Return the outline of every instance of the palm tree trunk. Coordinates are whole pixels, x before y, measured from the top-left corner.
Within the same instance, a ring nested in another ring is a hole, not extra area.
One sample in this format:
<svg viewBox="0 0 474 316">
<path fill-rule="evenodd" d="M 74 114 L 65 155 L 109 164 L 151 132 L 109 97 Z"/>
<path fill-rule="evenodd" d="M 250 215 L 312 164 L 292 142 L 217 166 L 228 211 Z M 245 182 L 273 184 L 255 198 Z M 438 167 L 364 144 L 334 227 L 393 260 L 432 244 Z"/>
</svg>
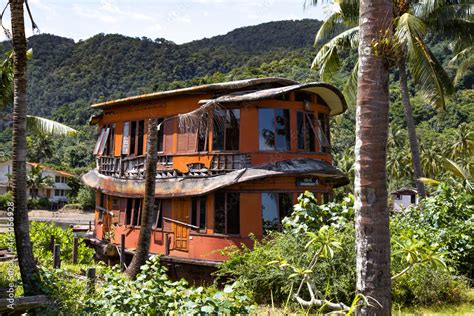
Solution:
<svg viewBox="0 0 474 316">
<path fill-rule="evenodd" d="M 408 132 L 408 135 L 413 164 L 415 178 L 417 190 L 419 195 L 420 199 L 424 199 L 426 195 L 424 184 L 418 180 L 423 177 L 422 171 L 419 151 L 415 125 L 412 110 L 412 108 L 409 96 L 407 83 L 406 62 L 406 58 L 402 57 L 399 62 L 400 82 L 400 86 L 401 92 Z"/>
<path fill-rule="evenodd" d="M 13 117 L 13 149 L 12 162 L 13 168 L 12 177 L 15 208 L 14 215 L 14 229 L 19 266 L 25 295 L 32 295 L 40 292 L 35 276 L 38 270 L 33 256 L 32 247 L 29 234 L 29 225 L 27 205 L 26 160 L 26 112 L 27 108 L 26 95 L 27 91 L 26 68 L 26 41 L 24 27 L 24 15 L 23 6 L 24 0 L 11 0 L 10 2 L 14 57 L 14 94 Z"/>
<path fill-rule="evenodd" d="M 157 167 L 157 140 L 158 136 L 157 131 L 157 118 L 149 119 L 148 126 L 147 155 L 145 179 L 145 189 L 144 202 L 141 215 L 141 224 L 137 248 L 131 263 L 125 273 L 133 280 L 139 272 L 141 267 L 147 260 L 149 251 L 152 228 L 152 215 L 154 207 L 155 197 L 156 165 Z"/>
<path fill-rule="evenodd" d="M 390 247 L 389 215 L 387 203 L 386 146 L 387 148 L 389 96 L 388 83 L 389 76 L 388 67 L 382 53 L 375 54 L 374 41 L 379 41 L 386 32 L 391 27 L 392 15 L 392 0 L 361 0 L 360 5 L 360 18 L 359 22 L 360 30 L 359 63 L 356 116 L 355 177 L 356 246 L 357 256 L 356 262 L 357 292 L 376 300 L 382 307 L 375 302 L 370 300 L 371 306 L 365 306 L 359 311 L 363 315 L 391 315 Z"/>
</svg>

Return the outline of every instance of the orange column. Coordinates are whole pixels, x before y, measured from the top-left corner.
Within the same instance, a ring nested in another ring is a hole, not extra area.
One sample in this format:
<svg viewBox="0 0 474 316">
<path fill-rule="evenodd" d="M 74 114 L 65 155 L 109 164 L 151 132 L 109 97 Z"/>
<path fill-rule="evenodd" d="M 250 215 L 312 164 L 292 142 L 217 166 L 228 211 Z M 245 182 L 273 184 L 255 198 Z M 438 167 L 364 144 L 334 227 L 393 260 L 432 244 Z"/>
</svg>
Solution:
<svg viewBox="0 0 474 316">
<path fill-rule="evenodd" d="M 251 233 L 255 234 L 259 238 L 263 236 L 262 225 L 261 200 L 260 193 L 240 193 L 240 233 L 241 237 L 247 237 Z"/>
</svg>

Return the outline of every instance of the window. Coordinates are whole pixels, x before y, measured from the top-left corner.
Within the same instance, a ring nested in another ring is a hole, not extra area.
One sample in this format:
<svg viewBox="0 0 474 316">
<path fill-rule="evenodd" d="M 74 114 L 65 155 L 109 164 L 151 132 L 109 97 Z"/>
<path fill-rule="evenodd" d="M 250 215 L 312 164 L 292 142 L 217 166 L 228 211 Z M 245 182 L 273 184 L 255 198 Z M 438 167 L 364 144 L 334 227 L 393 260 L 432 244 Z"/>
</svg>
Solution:
<svg viewBox="0 0 474 316">
<path fill-rule="evenodd" d="M 61 177 L 61 183 L 66 183 L 66 177 Z"/>
<path fill-rule="evenodd" d="M 198 133 L 198 151 L 201 152 L 207 152 L 208 150 L 208 146 L 209 126 L 209 118 L 208 113 L 205 113 L 202 118 L 199 124 Z"/>
<path fill-rule="evenodd" d="M 60 183 L 61 181 L 61 177 L 59 176 L 55 176 L 55 183 Z"/>
<path fill-rule="evenodd" d="M 315 152 L 316 151 L 316 147 L 315 118 L 313 113 L 299 111 L 297 114 L 297 122 L 298 144 L 298 150 L 302 150 L 306 151 Z"/>
<path fill-rule="evenodd" d="M 125 122 L 123 126 L 122 149 L 122 154 L 125 155 L 135 156 L 139 156 L 143 155 L 144 135 L 144 128 L 145 130 L 144 119 L 139 121 Z"/>
<path fill-rule="evenodd" d="M 114 151 L 115 131 L 115 124 L 110 124 L 112 125 L 108 125 L 107 127 L 109 130 L 108 136 L 105 142 L 105 148 L 104 155 L 108 156 L 112 156 L 114 155 Z"/>
<path fill-rule="evenodd" d="M 324 153 L 328 153 L 330 149 L 330 143 L 329 138 L 330 140 L 329 127 L 329 117 L 327 114 L 323 113 L 319 113 L 318 116 L 318 135 L 320 146 L 320 152 Z"/>
<path fill-rule="evenodd" d="M 101 145 L 106 131 L 104 127 L 103 129 L 102 127 L 101 132 L 98 138 L 94 149 L 93 154 L 96 155 L 100 152 L 99 151 Z"/>
<path fill-rule="evenodd" d="M 240 109 L 228 109 L 226 110 L 220 109 L 214 111 L 213 134 L 213 150 L 239 150 L 240 132 Z"/>
<path fill-rule="evenodd" d="M 158 199 L 155 199 L 153 214 L 152 219 L 152 228 L 158 229 L 162 229 L 163 227 L 163 221 L 162 204 L 162 200 Z"/>
<path fill-rule="evenodd" d="M 207 200 L 206 197 L 194 197 L 196 198 L 192 198 L 191 209 L 191 224 L 195 226 L 199 227 L 199 230 L 205 230 L 206 226 L 206 204 Z"/>
<path fill-rule="evenodd" d="M 163 152 L 164 144 L 164 120 L 163 118 L 159 118 L 158 121 L 158 126 L 160 127 L 158 131 L 157 140 L 157 152 Z"/>
<path fill-rule="evenodd" d="M 323 192 L 322 194 L 321 192 L 321 204 L 326 204 L 332 201 L 332 194 L 327 192 Z"/>
<path fill-rule="evenodd" d="M 416 195 L 412 194 L 411 196 L 410 194 L 411 199 L 411 203 L 414 204 L 416 203 Z"/>
<path fill-rule="evenodd" d="M 140 226 L 141 222 L 141 199 L 137 198 L 128 198 L 127 201 L 127 205 L 125 219 L 125 225 L 136 226 Z"/>
<path fill-rule="evenodd" d="M 232 234 L 240 234 L 240 193 L 218 191 L 220 192 L 215 192 L 215 233 Z"/>
<path fill-rule="evenodd" d="M 264 151 L 267 150 L 286 151 L 290 151 L 290 119 L 289 110 L 285 109 L 259 109 L 259 148 Z"/>
<path fill-rule="evenodd" d="M 99 212 L 98 221 L 101 222 L 103 221 L 104 213 L 105 199 L 105 195 L 101 192 L 100 191 L 99 204 Z"/>
<path fill-rule="evenodd" d="M 290 214 L 293 208 L 293 195 L 290 193 L 269 193 L 265 192 L 261 194 L 262 217 L 263 231 L 272 230 L 281 230 L 281 220 Z"/>
<path fill-rule="evenodd" d="M 177 146 L 177 152 L 196 152 L 197 140 L 197 128 L 193 127 L 178 127 Z"/>
</svg>

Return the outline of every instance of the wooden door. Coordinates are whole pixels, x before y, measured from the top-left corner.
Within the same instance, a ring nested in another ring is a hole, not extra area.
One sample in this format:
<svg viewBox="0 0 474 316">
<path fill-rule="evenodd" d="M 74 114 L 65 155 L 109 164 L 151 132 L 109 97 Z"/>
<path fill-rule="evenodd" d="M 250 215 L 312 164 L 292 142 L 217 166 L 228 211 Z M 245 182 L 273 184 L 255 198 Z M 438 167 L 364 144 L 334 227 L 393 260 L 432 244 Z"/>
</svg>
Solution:
<svg viewBox="0 0 474 316">
<path fill-rule="evenodd" d="M 173 221 L 172 226 L 175 238 L 174 239 L 174 248 L 177 250 L 188 251 L 189 227 L 183 224 L 178 223 Z M 185 223 L 189 223 L 189 207 L 187 199 L 175 199 L 173 205 L 173 219 L 180 222 Z"/>
</svg>

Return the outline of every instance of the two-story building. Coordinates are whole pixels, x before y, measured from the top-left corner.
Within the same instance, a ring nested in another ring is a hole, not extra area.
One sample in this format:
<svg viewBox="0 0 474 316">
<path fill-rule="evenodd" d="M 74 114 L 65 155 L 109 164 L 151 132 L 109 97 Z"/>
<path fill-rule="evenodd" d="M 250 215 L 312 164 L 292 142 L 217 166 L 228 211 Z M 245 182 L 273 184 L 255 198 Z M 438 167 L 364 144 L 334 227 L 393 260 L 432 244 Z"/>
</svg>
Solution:
<svg viewBox="0 0 474 316">
<path fill-rule="evenodd" d="M 68 178 L 74 177 L 74 175 L 64 171 L 56 170 L 46 166 L 35 163 L 27 162 L 26 166 L 28 174 L 31 171 L 32 167 L 41 167 L 41 177 L 49 177 L 53 185 L 35 189 L 31 188 L 27 191 L 28 197 L 35 196 L 42 198 L 47 198 L 52 203 L 58 206 L 63 205 L 68 202 L 68 194 L 71 190 L 71 188 L 67 183 Z M 7 160 L 9 161 L 0 162 L 0 194 L 4 194 L 10 190 L 10 175 L 12 172 L 12 160 Z M 37 192 L 32 192 L 32 190 L 37 190 Z"/>
<path fill-rule="evenodd" d="M 108 231 L 115 229 L 115 244 L 120 243 L 120 234 L 126 234 L 126 249 L 133 251 L 137 245 L 143 200 L 148 118 L 156 117 L 162 123 L 158 135 L 158 158 L 156 184 L 156 197 L 150 252 L 194 263 L 225 260 L 218 250 L 231 245 L 252 244 L 249 233 L 261 238 L 267 230 L 278 229 L 282 218 L 290 213 L 298 195 L 307 190 L 314 192 L 320 202 L 331 198 L 332 189 L 349 183 L 347 177 L 331 164 L 329 118 L 345 112 L 346 104 L 340 91 L 330 84 L 313 82 L 304 84 L 281 78 L 262 78 L 206 85 L 136 96 L 92 105 L 94 109 L 102 109 L 102 114 L 91 118 L 91 123 L 98 125 L 98 139 L 94 152 L 97 158 L 97 168 L 82 176 L 84 183 L 97 190 L 95 229 L 96 238 L 102 240 Z M 193 115 L 181 115 L 193 111 Z"/>
</svg>

